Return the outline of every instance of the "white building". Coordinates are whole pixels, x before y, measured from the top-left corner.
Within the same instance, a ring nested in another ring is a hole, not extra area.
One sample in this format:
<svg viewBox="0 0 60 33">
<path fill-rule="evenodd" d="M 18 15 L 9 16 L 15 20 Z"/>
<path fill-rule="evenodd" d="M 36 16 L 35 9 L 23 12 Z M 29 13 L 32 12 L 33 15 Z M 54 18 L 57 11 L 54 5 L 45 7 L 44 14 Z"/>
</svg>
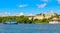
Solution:
<svg viewBox="0 0 60 33">
<path fill-rule="evenodd" d="M 48 23 L 51 24 L 60 24 L 60 18 L 54 18 Z"/>
</svg>

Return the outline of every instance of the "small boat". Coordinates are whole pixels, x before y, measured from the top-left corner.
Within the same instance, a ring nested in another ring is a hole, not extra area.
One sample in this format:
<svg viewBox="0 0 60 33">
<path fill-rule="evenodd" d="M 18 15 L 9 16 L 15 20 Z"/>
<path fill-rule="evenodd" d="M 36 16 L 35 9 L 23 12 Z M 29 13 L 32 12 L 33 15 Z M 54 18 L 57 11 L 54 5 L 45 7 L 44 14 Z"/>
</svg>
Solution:
<svg viewBox="0 0 60 33">
<path fill-rule="evenodd" d="M 8 22 L 4 22 L 4 24 L 19 24 L 16 22 L 10 21 Z"/>
</svg>

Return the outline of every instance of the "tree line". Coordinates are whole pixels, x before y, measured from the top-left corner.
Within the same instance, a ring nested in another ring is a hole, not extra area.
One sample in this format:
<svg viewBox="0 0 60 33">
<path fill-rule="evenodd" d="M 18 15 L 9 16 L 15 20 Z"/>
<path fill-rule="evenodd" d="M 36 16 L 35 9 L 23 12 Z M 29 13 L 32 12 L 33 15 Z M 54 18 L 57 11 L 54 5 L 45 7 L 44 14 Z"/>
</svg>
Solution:
<svg viewBox="0 0 60 33">
<path fill-rule="evenodd" d="M 10 16 L 0 17 L 0 23 L 9 22 L 9 20 L 14 21 L 16 21 L 21 24 L 36 24 L 45 23 L 49 23 L 49 20 L 50 22 L 53 17 L 46 19 L 47 18 L 42 19 L 38 20 L 40 19 L 34 19 L 33 20 L 34 16 L 30 21 L 28 16 L 21 15 L 23 16 Z M 54 16 L 57 17 L 59 16 Z"/>
</svg>

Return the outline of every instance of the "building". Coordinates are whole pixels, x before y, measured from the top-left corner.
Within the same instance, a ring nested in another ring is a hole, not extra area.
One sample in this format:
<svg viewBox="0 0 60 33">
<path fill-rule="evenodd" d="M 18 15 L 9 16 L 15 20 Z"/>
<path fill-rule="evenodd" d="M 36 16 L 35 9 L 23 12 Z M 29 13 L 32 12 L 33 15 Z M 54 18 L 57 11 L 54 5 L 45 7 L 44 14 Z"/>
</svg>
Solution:
<svg viewBox="0 0 60 33">
<path fill-rule="evenodd" d="M 34 19 L 42 19 L 46 18 L 47 19 L 53 16 L 57 16 L 56 15 L 52 9 L 51 12 L 47 14 L 42 15 L 44 14 L 36 15 L 35 14 Z M 31 17 L 28 18 L 31 19 Z"/>
<path fill-rule="evenodd" d="M 34 16 L 34 19 L 43 19 L 45 17 L 42 15 L 38 15 Z"/>
<path fill-rule="evenodd" d="M 51 24 L 60 24 L 60 18 L 54 18 L 48 23 Z"/>
<path fill-rule="evenodd" d="M 51 17 L 51 15 L 49 14 L 45 14 L 45 18 L 47 19 Z"/>
<path fill-rule="evenodd" d="M 29 21 L 30 20 L 35 16 L 27 16 L 29 17 Z"/>
</svg>

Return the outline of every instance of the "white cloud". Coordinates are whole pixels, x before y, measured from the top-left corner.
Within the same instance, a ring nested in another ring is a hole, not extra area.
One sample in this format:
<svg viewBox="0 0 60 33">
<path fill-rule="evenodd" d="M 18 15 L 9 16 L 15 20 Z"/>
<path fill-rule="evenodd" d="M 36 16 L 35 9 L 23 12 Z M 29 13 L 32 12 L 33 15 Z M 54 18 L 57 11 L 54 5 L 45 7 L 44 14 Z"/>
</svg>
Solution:
<svg viewBox="0 0 60 33">
<path fill-rule="evenodd" d="M 28 6 L 29 5 L 23 4 L 18 6 L 21 8 Z"/>
<path fill-rule="evenodd" d="M 47 2 L 48 2 L 48 0 L 42 0 L 40 1 Z"/>
<path fill-rule="evenodd" d="M 16 16 L 20 16 L 25 14 L 22 12 L 18 13 L 13 14 Z"/>
<path fill-rule="evenodd" d="M 9 12 L 5 12 L 2 14 L 6 15 L 10 15 L 10 13 Z"/>
<path fill-rule="evenodd" d="M 26 15 L 28 16 L 33 16 L 32 12 L 31 14 Z"/>
<path fill-rule="evenodd" d="M 57 0 L 59 4 L 60 4 L 60 0 Z"/>
<path fill-rule="evenodd" d="M 24 15 L 24 13 L 22 12 L 18 15 Z"/>
<path fill-rule="evenodd" d="M 10 16 L 10 13 L 8 12 L 2 12 L 4 13 L 0 13 L 0 16 L 4 16 L 2 17 L 6 16 Z"/>
<path fill-rule="evenodd" d="M 40 4 L 36 5 L 39 7 L 37 8 L 43 8 L 48 4 L 45 3 L 44 4 Z"/>
<path fill-rule="evenodd" d="M 29 14 L 31 16 L 34 14 Z"/>
<path fill-rule="evenodd" d="M 18 13 L 14 13 L 13 16 L 18 16 Z"/>
<path fill-rule="evenodd" d="M 8 12 L 3 13 L 6 14 L 8 14 Z"/>
</svg>

